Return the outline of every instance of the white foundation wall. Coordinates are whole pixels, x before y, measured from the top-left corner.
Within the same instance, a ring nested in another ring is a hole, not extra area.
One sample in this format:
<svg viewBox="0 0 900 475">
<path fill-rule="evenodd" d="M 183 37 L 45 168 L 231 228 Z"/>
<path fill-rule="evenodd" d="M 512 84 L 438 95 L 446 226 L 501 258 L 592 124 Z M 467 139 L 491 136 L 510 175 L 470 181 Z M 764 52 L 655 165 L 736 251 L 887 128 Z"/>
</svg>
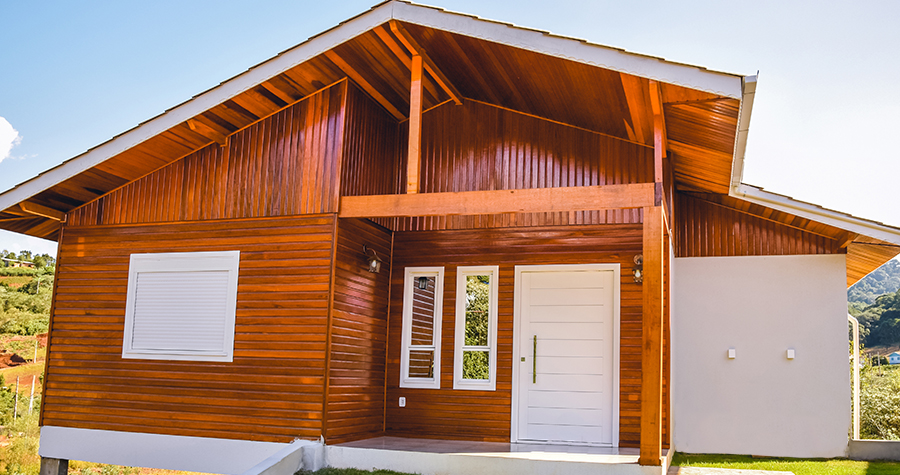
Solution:
<svg viewBox="0 0 900 475">
<path fill-rule="evenodd" d="M 763 256 L 683 258 L 673 259 L 671 283 L 672 383 L 673 443 L 675 450 L 686 453 L 719 453 L 798 457 L 833 457 L 846 455 L 851 413 L 846 290 L 846 264 L 844 255 L 805 255 L 801 256 Z M 787 359 L 787 349 L 795 350 L 795 359 Z M 728 359 L 728 349 L 735 349 L 735 359 Z"/>
</svg>

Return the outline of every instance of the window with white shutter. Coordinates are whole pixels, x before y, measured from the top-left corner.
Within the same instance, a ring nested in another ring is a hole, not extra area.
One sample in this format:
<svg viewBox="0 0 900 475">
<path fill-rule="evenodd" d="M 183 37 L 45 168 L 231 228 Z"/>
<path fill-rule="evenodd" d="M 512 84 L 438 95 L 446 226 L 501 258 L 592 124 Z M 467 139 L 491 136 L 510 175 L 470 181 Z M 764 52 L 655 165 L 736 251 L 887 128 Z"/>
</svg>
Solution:
<svg viewBox="0 0 900 475">
<path fill-rule="evenodd" d="M 132 254 L 129 268 L 123 349 L 122 358 L 210 361 L 232 362 L 238 273 L 240 255 L 239 251 L 204 252 Z"/>
</svg>

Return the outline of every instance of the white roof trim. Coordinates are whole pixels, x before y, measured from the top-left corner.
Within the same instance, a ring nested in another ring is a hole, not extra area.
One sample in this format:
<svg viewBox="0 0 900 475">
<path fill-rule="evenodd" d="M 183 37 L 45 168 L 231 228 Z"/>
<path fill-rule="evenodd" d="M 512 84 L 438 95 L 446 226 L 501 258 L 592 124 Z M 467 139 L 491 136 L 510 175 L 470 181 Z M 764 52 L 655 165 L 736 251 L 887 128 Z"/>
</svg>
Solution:
<svg viewBox="0 0 900 475">
<path fill-rule="evenodd" d="M 261 83 L 381 24 L 393 19 L 457 33 L 604 68 L 730 97 L 741 98 L 743 92 L 741 76 L 713 71 L 599 45 L 475 17 L 395 0 L 383 3 L 252 68 L 138 126 L 19 185 L 0 195 L 0 210 L 6 209 L 95 166 Z"/>
<path fill-rule="evenodd" d="M 851 215 L 827 209 L 811 204 L 795 200 L 789 197 L 765 191 L 759 188 L 744 184 L 740 185 L 732 189 L 728 195 L 747 201 L 818 222 L 894 244 L 900 245 L 900 230 L 880 223 L 855 217 Z"/>
<path fill-rule="evenodd" d="M 733 157 L 730 190 L 735 190 L 742 183 L 743 169 L 750 121 L 757 83 L 757 76 L 750 76 L 743 78 L 742 89 L 743 90 L 739 113 L 737 128 L 737 134 L 735 142 L 735 148 Z"/>
</svg>

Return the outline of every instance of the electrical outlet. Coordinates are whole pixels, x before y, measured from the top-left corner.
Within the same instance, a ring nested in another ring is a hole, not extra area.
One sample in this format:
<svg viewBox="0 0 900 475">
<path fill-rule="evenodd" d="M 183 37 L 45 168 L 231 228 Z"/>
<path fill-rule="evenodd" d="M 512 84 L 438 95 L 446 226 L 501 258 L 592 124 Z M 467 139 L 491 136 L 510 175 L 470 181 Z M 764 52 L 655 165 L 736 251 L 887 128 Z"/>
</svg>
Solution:
<svg viewBox="0 0 900 475">
<path fill-rule="evenodd" d="M 399 407 L 405 407 L 406 405 L 406 398 L 404 397 L 399 397 Z"/>
</svg>

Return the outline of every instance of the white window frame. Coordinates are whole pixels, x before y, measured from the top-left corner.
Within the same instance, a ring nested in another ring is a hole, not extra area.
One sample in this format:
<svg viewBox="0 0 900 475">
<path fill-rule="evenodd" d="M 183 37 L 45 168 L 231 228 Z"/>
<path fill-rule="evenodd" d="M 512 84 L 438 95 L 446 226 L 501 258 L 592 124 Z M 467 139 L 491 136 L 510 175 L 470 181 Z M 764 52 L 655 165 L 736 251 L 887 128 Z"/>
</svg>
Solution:
<svg viewBox="0 0 900 475">
<path fill-rule="evenodd" d="M 496 390 L 497 368 L 498 291 L 499 266 L 462 266 L 457 268 L 456 302 L 454 352 L 454 389 L 467 390 Z M 465 338 L 466 286 L 466 277 L 475 275 L 490 275 L 488 346 L 464 346 Z M 463 351 L 489 351 L 489 380 L 471 380 L 463 379 Z"/>
<path fill-rule="evenodd" d="M 122 357 L 130 359 L 233 362 L 237 287 L 240 256 L 240 251 L 223 251 L 221 252 L 191 252 L 131 254 L 129 268 Z M 225 330 L 222 351 L 196 350 L 164 350 L 136 349 L 132 347 L 137 277 L 139 273 L 156 272 L 181 272 L 229 271 L 226 292 L 226 302 L 224 326 Z"/>
<path fill-rule="evenodd" d="M 443 294 L 444 267 L 406 267 L 404 281 L 402 325 L 401 368 L 399 387 L 406 388 L 440 389 L 441 349 L 441 330 Z M 415 280 L 419 277 L 433 277 L 435 281 L 435 289 L 433 345 L 411 345 L 412 335 L 413 287 Z M 408 377 L 410 351 L 416 348 L 434 351 L 434 370 L 432 378 L 412 378 Z"/>
</svg>

